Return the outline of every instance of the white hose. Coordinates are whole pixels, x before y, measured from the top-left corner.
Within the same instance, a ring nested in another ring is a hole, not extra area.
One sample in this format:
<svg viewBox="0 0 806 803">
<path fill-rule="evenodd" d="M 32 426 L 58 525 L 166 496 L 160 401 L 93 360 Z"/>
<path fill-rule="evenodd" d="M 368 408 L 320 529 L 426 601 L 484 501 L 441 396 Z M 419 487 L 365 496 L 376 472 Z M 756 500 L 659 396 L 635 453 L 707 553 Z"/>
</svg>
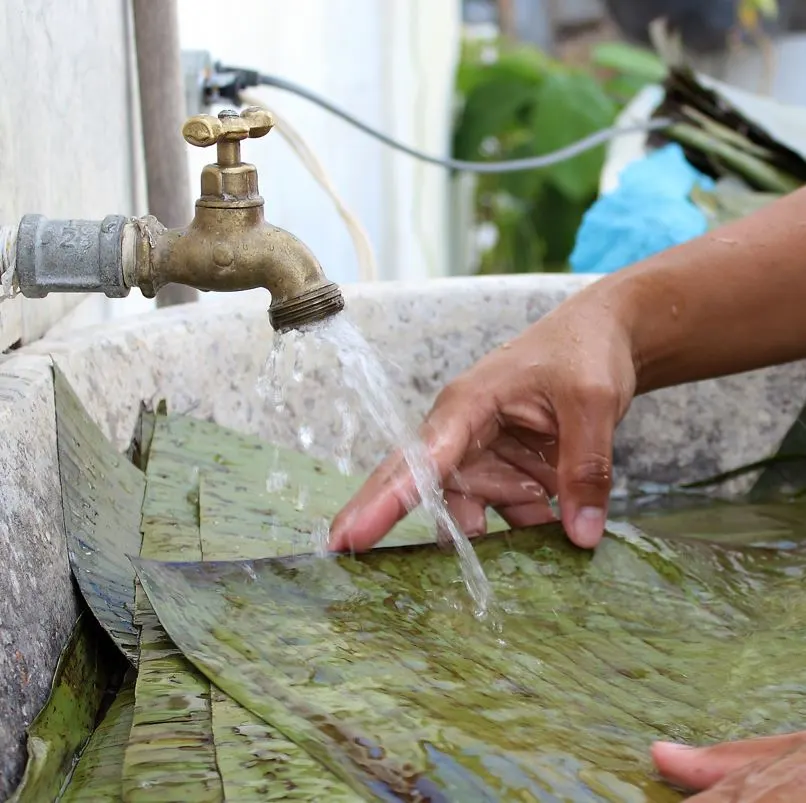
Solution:
<svg viewBox="0 0 806 803">
<path fill-rule="evenodd" d="M 0 226 L 0 302 L 13 297 L 18 294 L 19 290 L 16 283 L 16 253 L 17 227 Z"/>
<path fill-rule="evenodd" d="M 244 105 L 264 108 L 274 119 L 274 127 L 295 152 L 304 166 L 331 199 L 347 228 L 353 242 L 358 262 L 359 276 L 362 281 L 376 281 L 378 277 L 377 261 L 368 234 L 358 218 L 346 205 L 338 193 L 323 166 L 303 137 L 289 122 L 256 98 L 241 94 L 241 101 Z"/>
</svg>

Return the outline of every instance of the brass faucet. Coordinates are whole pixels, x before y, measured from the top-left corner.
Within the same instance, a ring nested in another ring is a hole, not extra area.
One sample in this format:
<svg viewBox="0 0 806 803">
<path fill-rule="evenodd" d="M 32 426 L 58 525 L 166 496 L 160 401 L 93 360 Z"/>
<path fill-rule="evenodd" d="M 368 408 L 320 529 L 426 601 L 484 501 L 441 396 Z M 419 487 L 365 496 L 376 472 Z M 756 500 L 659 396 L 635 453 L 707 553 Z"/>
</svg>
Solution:
<svg viewBox="0 0 806 803">
<path fill-rule="evenodd" d="M 52 292 L 102 292 L 112 298 L 124 297 L 137 285 L 146 297 L 152 297 L 167 283 L 181 283 L 205 291 L 237 291 L 264 287 L 271 293 L 270 322 L 277 331 L 304 327 L 337 314 L 345 307 L 340 287 L 326 278 L 318 261 L 303 243 L 287 231 L 265 223 L 263 199 L 259 193 L 256 167 L 241 161 L 240 141 L 265 136 L 274 125 L 269 112 L 252 106 L 240 113 L 225 110 L 217 116 L 201 115 L 189 118 L 183 127 L 184 140 L 197 147 L 217 146 L 217 162 L 203 167 L 194 220 L 184 229 L 168 229 L 152 216 L 136 219 L 111 214 L 100 221 L 49 219 L 39 214 L 24 215 L 16 230 L 0 227 L 0 275 L 10 274 L 23 296 L 40 299 Z"/>
<path fill-rule="evenodd" d="M 339 286 L 327 279 L 318 261 L 307 247 L 291 233 L 267 223 L 264 218 L 264 200 L 259 194 L 257 168 L 241 161 L 241 140 L 265 136 L 273 126 L 271 115 L 260 107 L 250 107 L 241 112 L 223 111 L 217 116 L 200 115 L 189 118 L 183 127 L 183 136 L 189 144 L 199 147 L 217 146 L 217 161 L 202 168 L 200 192 L 193 221 L 184 229 L 167 229 L 151 216 L 140 220 L 135 241 L 134 275 L 125 283 L 138 286 L 146 297 L 153 297 L 160 288 L 169 283 L 185 284 L 203 291 L 237 291 L 264 287 L 271 293 L 270 320 L 275 330 L 282 331 L 321 321 L 341 311 L 345 305 Z"/>
</svg>

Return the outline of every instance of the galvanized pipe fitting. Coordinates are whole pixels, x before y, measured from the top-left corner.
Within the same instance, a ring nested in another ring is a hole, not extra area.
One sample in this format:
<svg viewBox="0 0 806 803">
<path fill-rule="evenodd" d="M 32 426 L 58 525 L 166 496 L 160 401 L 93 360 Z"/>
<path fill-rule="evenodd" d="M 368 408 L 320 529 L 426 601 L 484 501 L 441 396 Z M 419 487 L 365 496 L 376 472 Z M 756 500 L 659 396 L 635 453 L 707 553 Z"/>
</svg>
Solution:
<svg viewBox="0 0 806 803">
<path fill-rule="evenodd" d="M 16 254 L 16 279 L 21 293 L 28 298 L 42 298 L 53 292 L 101 292 L 112 299 L 126 297 L 130 289 L 125 280 L 124 255 L 128 249 L 124 248 L 124 233 L 127 227 L 127 218 L 117 215 L 109 215 L 101 221 L 69 220 L 53 220 L 37 214 L 23 216 L 17 233 Z"/>
</svg>

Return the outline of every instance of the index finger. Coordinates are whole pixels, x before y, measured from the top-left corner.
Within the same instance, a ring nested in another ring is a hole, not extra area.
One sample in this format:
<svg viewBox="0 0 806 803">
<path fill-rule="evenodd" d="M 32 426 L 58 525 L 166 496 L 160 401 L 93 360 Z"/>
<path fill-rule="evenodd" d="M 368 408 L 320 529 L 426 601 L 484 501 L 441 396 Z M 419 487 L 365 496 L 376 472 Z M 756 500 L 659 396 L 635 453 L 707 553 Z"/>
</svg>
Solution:
<svg viewBox="0 0 806 803">
<path fill-rule="evenodd" d="M 360 550 L 368 549 L 383 538 L 395 524 L 407 515 L 421 500 L 417 485 L 402 450 L 397 450 L 376 469 L 358 492 L 336 516 L 331 526 L 329 549 L 333 551 Z M 467 410 L 455 402 L 456 394 L 443 394 L 436 402 L 421 431 L 422 441 L 418 446 L 432 463 L 441 487 L 449 473 L 462 459 L 477 428 Z"/>
<path fill-rule="evenodd" d="M 333 520 L 328 547 L 333 551 L 361 551 L 369 548 L 382 539 L 384 535 L 416 505 L 418 500 L 415 483 L 402 453 L 398 450 L 389 457 L 373 472 L 365 483 Z"/>
</svg>

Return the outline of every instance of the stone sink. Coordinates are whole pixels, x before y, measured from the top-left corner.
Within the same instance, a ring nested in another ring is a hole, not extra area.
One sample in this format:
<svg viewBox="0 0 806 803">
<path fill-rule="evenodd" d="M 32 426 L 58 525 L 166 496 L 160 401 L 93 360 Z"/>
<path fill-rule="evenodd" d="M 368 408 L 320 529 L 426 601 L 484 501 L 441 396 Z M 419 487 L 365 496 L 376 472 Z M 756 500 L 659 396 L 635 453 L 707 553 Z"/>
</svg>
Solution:
<svg viewBox="0 0 806 803">
<path fill-rule="evenodd" d="M 0 641 L 0 800 L 6 799 L 20 775 L 25 756 L 24 731 L 45 700 L 57 658 L 76 618 L 77 604 L 66 552 L 58 470 L 51 364 L 55 360 L 105 434 L 123 450 L 129 441 L 141 402 L 166 399 L 170 408 L 294 446 L 297 427 L 304 423 L 315 423 L 315 452 L 326 457 L 340 430 L 340 416 L 331 403 L 339 372 L 320 358 L 288 397 L 289 414 L 278 428 L 256 386 L 273 342 L 266 313 L 268 298 L 230 296 L 213 303 L 172 309 L 47 339 L 2 357 L 0 377 Z M 391 379 L 413 423 L 425 412 L 441 387 L 487 351 L 513 336 L 591 280 L 567 275 L 531 275 L 514 277 L 456 278 L 417 284 L 384 283 L 346 287 L 347 314 L 394 365 Z M 772 454 L 799 412 L 806 380 L 806 363 L 796 364 L 662 391 L 636 400 L 618 432 L 614 475 L 621 490 L 641 484 L 692 481 Z M 355 451 L 357 466 L 368 470 L 384 448 L 364 434 Z"/>
</svg>

